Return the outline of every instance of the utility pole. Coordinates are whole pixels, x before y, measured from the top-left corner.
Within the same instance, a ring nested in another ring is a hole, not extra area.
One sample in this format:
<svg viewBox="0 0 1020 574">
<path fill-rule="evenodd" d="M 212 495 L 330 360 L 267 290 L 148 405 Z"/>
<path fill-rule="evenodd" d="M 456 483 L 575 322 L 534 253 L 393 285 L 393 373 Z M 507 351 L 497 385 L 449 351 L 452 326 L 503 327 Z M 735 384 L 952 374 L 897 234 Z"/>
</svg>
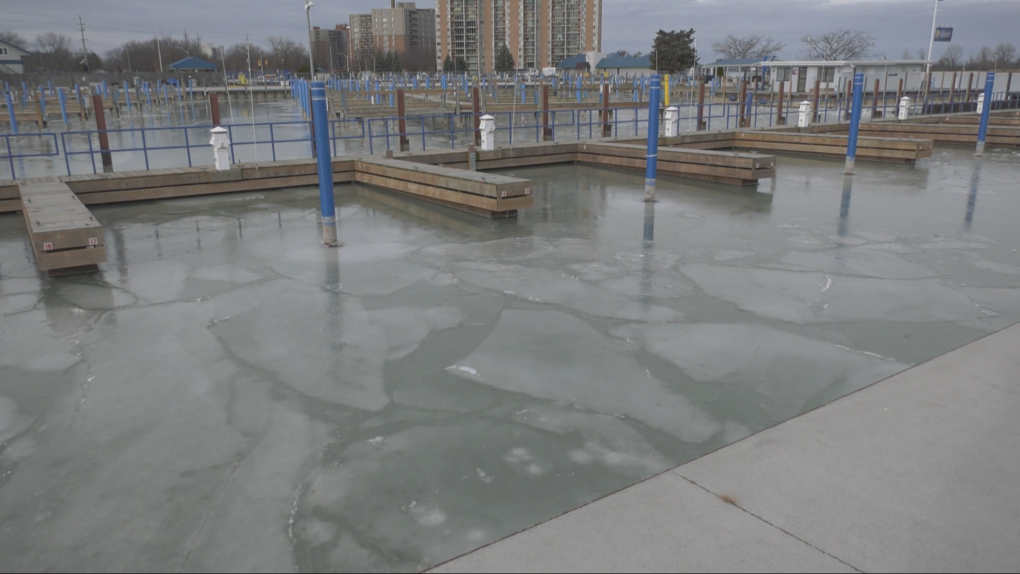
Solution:
<svg viewBox="0 0 1020 574">
<path fill-rule="evenodd" d="M 161 55 L 161 49 L 159 39 L 157 35 L 156 40 L 157 47 L 160 69 L 160 73 L 162 74 L 164 70 L 163 69 L 163 63 Z"/>
<path fill-rule="evenodd" d="M 83 52 L 83 59 L 86 68 L 86 72 L 90 72 L 90 68 L 88 62 L 88 52 L 86 46 L 84 33 L 85 29 L 83 21 L 79 14 L 79 25 L 81 33 Z"/>
<path fill-rule="evenodd" d="M 188 34 L 186 28 L 184 31 L 184 36 L 185 44 L 189 43 L 188 42 Z"/>
</svg>

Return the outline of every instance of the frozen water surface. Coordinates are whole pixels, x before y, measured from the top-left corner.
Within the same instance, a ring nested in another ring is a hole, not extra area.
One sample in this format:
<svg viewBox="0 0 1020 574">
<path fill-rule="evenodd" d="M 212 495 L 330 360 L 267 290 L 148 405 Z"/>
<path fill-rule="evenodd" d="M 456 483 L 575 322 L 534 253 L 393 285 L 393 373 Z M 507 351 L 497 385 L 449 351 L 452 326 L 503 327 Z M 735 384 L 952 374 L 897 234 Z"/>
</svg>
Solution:
<svg viewBox="0 0 1020 574">
<path fill-rule="evenodd" d="M 839 162 L 782 157 L 776 180 L 761 182 L 758 192 L 661 179 L 658 204 L 644 204 L 641 174 L 558 165 L 511 172 L 534 181 L 536 205 L 514 221 L 488 221 L 361 186 L 339 186 L 336 193 L 343 249 L 318 247 L 317 191 L 308 189 L 93 208 L 106 230 L 111 260 L 100 274 L 52 280 L 37 276 L 20 216 L 0 216 L 0 560 L 8 570 L 418 570 L 459 555 L 811 409 L 1020 319 L 1020 203 L 1015 156 L 996 152 L 975 163 L 969 150 L 941 149 L 917 167 L 861 165 L 852 181 L 843 180 Z"/>
</svg>

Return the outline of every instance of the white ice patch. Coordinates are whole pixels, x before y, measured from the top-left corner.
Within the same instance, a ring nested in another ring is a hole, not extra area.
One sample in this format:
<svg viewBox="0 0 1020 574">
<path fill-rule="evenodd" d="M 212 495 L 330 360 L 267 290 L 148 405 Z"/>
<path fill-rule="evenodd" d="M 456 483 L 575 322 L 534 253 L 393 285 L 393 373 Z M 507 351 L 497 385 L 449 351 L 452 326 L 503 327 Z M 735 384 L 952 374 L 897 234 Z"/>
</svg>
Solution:
<svg viewBox="0 0 1020 574">
<path fill-rule="evenodd" d="M 453 365 L 445 369 L 447 370 L 455 370 L 465 372 L 471 375 L 478 375 L 478 371 L 474 368 L 467 366 Z"/>
</svg>

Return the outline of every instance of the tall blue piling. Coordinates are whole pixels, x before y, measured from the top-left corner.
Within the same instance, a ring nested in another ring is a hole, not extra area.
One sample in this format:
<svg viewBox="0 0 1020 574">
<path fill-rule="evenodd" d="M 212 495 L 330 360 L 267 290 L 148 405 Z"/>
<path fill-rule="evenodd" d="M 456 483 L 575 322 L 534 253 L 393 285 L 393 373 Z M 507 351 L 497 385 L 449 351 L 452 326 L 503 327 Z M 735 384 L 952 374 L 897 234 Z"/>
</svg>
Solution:
<svg viewBox="0 0 1020 574">
<path fill-rule="evenodd" d="M 443 74 L 441 78 L 441 84 L 442 88 L 444 91 L 448 89 L 448 82 L 447 75 Z"/>
<path fill-rule="evenodd" d="M 151 110 L 152 107 L 151 90 L 151 86 L 147 81 L 144 85 L 144 90 L 148 106 Z"/>
<path fill-rule="evenodd" d="M 655 74 L 651 76 L 651 89 L 649 101 L 648 122 L 648 133 L 646 163 L 646 170 L 645 193 L 644 202 L 655 202 L 657 171 L 657 156 L 659 125 L 659 115 L 661 80 L 661 75 Z"/>
<path fill-rule="evenodd" d="M 52 82 L 53 81 L 48 81 L 48 94 L 51 95 L 54 93 Z"/>
<path fill-rule="evenodd" d="M 42 114 L 45 118 L 46 112 L 45 87 L 39 86 L 39 94 Z"/>
<path fill-rule="evenodd" d="M 16 117 L 15 111 L 10 91 L 5 91 L 6 102 L 8 110 L 12 133 L 16 134 L 18 133 Z"/>
<path fill-rule="evenodd" d="M 522 105 L 527 103 L 526 99 L 527 97 L 526 88 L 526 84 L 522 84 L 521 87 L 521 101 Z"/>
<path fill-rule="evenodd" d="M 126 80 L 123 84 L 125 96 L 126 105 L 129 112 L 131 111 L 131 105 L 130 92 Z"/>
<path fill-rule="evenodd" d="M 992 93 L 995 75 L 995 72 L 988 72 L 986 76 L 986 83 L 981 114 L 976 151 L 976 156 L 982 156 L 984 153 L 985 143 L 992 105 Z"/>
<path fill-rule="evenodd" d="M 68 119 L 66 103 L 66 96 L 64 88 L 58 88 L 58 94 L 59 102 L 61 110 L 62 119 L 66 127 L 68 124 Z"/>
<path fill-rule="evenodd" d="M 863 99 L 864 83 L 864 73 L 856 73 L 854 78 L 852 108 L 847 148 L 846 163 L 844 173 L 847 175 L 853 175 L 857 147 L 859 127 L 861 116 Z"/>
<path fill-rule="evenodd" d="M 105 79 L 102 84 L 102 90 L 104 98 L 105 99 L 109 99 L 108 86 L 107 82 Z"/>
<path fill-rule="evenodd" d="M 754 93 L 748 93 L 746 99 L 744 116 L 747 127 L 752 127 L 752 110 Z"/>
<path fill-rule="evenodd" d="M 327 247 L 338 247 L 338 241 L 333 186 L 332 160 L 329 151 L 328 118 L 327 113 L 325 84 L 317 81 L 311 83 L 311 98 L 314 118 L 316 147 L 318 151 L 317 159 L 323 234 L 323 245 Z"/>
</svg>

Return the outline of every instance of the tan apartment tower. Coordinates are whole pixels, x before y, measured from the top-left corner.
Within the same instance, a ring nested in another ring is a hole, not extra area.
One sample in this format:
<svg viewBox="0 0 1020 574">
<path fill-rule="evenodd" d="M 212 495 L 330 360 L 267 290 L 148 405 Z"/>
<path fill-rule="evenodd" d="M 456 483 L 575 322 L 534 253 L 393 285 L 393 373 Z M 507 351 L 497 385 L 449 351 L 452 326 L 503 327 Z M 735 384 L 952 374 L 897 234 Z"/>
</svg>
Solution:
<svg viewBox="0 0 1020 574">
<path fill-rule="evenodd" d="M 496 51 L 503 43 L 508 46 L 518 69 L 537 69 L 554 66 L 568 57 L 591 51 L 600 52 L 602 48 L 602 0 L 436 0 L 436 56 L 437 68 L 441 69 L 447 56 L 465 59 L 471 73 L 488 73 L 493 71 Z"/>
</svg>

